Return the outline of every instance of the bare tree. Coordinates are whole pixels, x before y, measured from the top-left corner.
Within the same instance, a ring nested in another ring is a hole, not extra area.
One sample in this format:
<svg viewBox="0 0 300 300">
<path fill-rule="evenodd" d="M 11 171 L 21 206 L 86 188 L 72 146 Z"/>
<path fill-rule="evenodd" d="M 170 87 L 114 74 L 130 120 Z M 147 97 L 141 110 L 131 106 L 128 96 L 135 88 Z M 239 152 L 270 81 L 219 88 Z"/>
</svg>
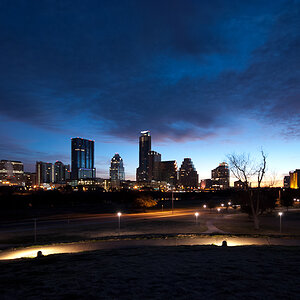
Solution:
<svg viewBox="0 0 300 300">
<path fill-rule="evenodd" d="M 269 176 L 269 184 L 266 186 L 272 187 L 276 187 L 279 181 L 277 172 L 274 169 L 273 171 L 269 173 L 268 178 Z"/>
<path fill-rule="evenodd" d="M 267 157 L 263 150 L 261 150 L 261 159 L 259 163 L 252 159 L 251 160 L 250 154 L 231 154 L 227 155 L 228 160 L 230 168 L 230 170 L 234 176 L 244 184 L 244 188 L 248 195 L 254 223 L 254 228 L 259 230 L 259 221 L 258 217 L 259 213 L 260 191 L 262 181 L 265 175 L 267 163 L 266 160 Z M 257 183 L 257 191 L 255 196 L 253 190 L 249 189 L 249 185 L 250 181 L 256 175 Z"/>
</svg>

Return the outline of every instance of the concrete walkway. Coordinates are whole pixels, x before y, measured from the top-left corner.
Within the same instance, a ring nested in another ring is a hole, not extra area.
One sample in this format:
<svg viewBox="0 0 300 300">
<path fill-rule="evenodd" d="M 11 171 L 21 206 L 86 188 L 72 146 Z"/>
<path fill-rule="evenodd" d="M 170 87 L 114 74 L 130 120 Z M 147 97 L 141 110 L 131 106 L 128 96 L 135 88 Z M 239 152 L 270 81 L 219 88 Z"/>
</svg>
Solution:
<svg viewBox="0 0 300 300">
<path fill-rule="evenodd" d="M 222 233 L 224 234 L 227 233 L 222 230 L 218 228 L 214 225 L 212 221 L 214 220 L 208 220 L 206 223 L 206 225 L 208 229 L 208 230 L 203 233 Z"/>
</svg>

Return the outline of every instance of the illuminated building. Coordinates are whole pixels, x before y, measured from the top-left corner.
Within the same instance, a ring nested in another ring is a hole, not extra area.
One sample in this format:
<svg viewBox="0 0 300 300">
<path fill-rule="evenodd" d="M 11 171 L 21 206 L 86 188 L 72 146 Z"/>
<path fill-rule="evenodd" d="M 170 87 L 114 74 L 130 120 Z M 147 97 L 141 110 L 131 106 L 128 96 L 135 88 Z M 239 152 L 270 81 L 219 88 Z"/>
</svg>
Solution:
<svg viewBox="0 0 300 300">
<path fill-rule="evenodd" d="M 228 189 L 229 187 L 229 171 L 228 164 L 224 162 L 222 163 L 220 163 L 219 166 L 211 171 L 212 187 L 215 189 Z"/>
<path fill-rule="evenodd" d="M 237 189 L 245 189 L 246 188 L 246 184 L 240 180 L 236 181 L 234 183 L 234 188 Z"/>
<path fill-rule="evenodd" d="M 200 185 L 201 189 L 208 189 L 212 188 L 212 180 L 210 179 L 204 179 L 203 181 L 202 179 Z"/>
<path fill-rule="evenodd" d="M 136 178 L 138 182 L 142 182 L 149 181 L 149 156 L 148 154 L 151 150 L 151 140 L 150 131 L 142 131 L 140 136 L 139 139 L 139 166 L 136 173 Z"/>
<path fill-rule="evenodd" d="M 284 176 L 284 182 L 283 183 L 285 188 L 289 188 L 290 186 L 290 176 Z"/>
<path fill-rule="evenodd" d="M 72 169 L 71 171 L 72 179 L 95 178 L 96 173 L 96 169 L 94 167 L 94 141 L 81 138 L 71 138 L 71 157 Z"/>
<path fill-rule="evenodd" d="M 111 182 L 112 181 L 121 181 L 125 180 L 125 175 L 124 170 L 123 161 L 119 154 L 117 153 L 116 153 L 111 160 L 110 175 Z"/>
<path fill-rule="evenodd" d="M 65 165 L 60 161 L 56 161 L 54 165 L 54 182 L 57 183 L 65 183 L 66 181 L 66 180 L 70 179 L 70 165 Z"/>
<path fill-rule="evenodd" d="M 51 184 L 49 183 L 54 183 L 54 167 L 52 163 L 48 163 L 39 161 L 37 162 L 36 163 L 36 169 L 37 185 L 39 186 L 45 183 Z"/>
<path fill-rule="evenodd" d="M 155 151 L 149 151 L 148 156 L 148 161 L 149 165 L 148 172 L 148 177 L 149 181 L 159 181 L 160 174 L 160 170 L 161 154 Z"/>
<path fill-rule="evenodd" d="M 0 178 L 1 182 L 5 182 L 16 185 L 23 185 L 24 183 L 24 167 L 22 162 L 18 161 L 5 160 L 1 160 L 0 163 Z"/>
<path fill-rule="evenodd" d="M 173 161 L 161 161 L 159 165 L 160 176 L 160 180 L 170 184 L 174 186 L 177 184 L 177 164 L 175 160 L 171 160 Z"/>
<path fill-rule="evenodd" d="M 24 176 L 25 186 L 30 187 L 35 186 L 37 184 L 36 179 L 36 173 L 26 172 L 25 171 Z"/>
<path fill-rule="evenodd" d="M 183 161 L 179 171 L 179 185 L 183 186 L 185 188 L 193 188 L 198 187 L 198 175 L 196 170 L 191 160 L 191 158 L 184 158 L 184 161 Z"/>
<path fill-rule="evenodd" d="M 298 189 L 300 186 L 300 169 L 296 169 L 293 173 L 292 171 L 288 174 L 290 174 L 290 188 L 294 189 Z"/>
</svg>

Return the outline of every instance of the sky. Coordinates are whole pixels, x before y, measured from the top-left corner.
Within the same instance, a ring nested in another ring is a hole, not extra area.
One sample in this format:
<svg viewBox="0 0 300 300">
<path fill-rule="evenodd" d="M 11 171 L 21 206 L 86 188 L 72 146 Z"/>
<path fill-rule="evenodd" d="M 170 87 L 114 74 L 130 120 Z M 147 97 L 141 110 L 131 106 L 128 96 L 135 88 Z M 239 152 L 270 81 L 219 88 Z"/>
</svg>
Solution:
<svg viewBox="0 0 300 300">
<path fill-rule="evenodd" d="M 138 138 L 141 130 L 150 130 L 152 138 L 152 148 L 162 154 L 162 160 L 176 160 L 179 166 L 186 156 L 192 159 L 201 179 L 210 178 L 211 171 L 231 153 L 249 153 L 256 160 L 262 148 L 267 154 L 268 172 L 275 175 L 278 180 L 290 171 L 300 167 L 300 1 L 285 0 L 259 1 L 218 0 L 202 1 L 184 0 L 106 1 L 2 0 L 0 7 L 0 159 L 22 160 L 26 171 L 34 171 L 36 161 L 54 162 L 60 160 L 70 164 L 70 138 L 79 137 L 95 140 L 95 161 L 98 177 L 108 178 L 110 160 L 116 152 L 124 159 L 126 179 L 134 179 L 138 161 Z"/>
</svg>

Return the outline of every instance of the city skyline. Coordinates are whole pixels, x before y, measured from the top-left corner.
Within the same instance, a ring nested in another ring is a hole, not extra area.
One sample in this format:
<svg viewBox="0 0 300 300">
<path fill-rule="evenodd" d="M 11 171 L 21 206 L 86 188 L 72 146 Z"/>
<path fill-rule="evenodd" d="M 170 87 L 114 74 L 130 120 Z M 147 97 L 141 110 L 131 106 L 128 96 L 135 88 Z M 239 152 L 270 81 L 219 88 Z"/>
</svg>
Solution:
<svg viewBox="0 0 300 300">
<path fill-rule="evenodd" d="M 26 171 L 34 171 L 36 161 L 53 161 L 71 162 L 69 143 L 71 137 L 78 136 L 95 140 L 95 166 L 98 177 L 108 178 L 110 159 L 116 151 L 123 157 L 127 178 L 134 181 L 138 162 L 138 138 L 140 130 L 149 129 L 153 138 L 152 148 L 163 155 L 163 161 L 176 160 L 179 165 L 185 157 L 191 157 L 199 176 L 199 181 L 210 177 L 210 172 L 226 159 L 226 155 L 233 152 L 257 155 L 262 147 L 268 155 L 268 173 L 275 171 L 280 181 L 291 171 L 300 167 L 299 140 L 299 56 L 299 1 L 278 1 L 203 2 L 193 1 L 186 2 L 180 1 L 130 1 L 105 3 L 101 1 L 90 1 L 89 6 L 76 2 L 52 3 L 37 3 L 30 1 L 7 2 L 3 4 L 0 16 L 2 46 L 0 50 L 1 68 L 1 88 L 0 137 L 2 141 L 0 148 L 0 159 L 23 161 Z"/>
<path fill-rule="evenodd" d="M 36 161 L 34 170 L 32 171 L 24 168 L 24 172 L 36 172 L 38 163 L 50 164 L 53 169 L 51 177 L 55 177 L 54 173 L 55 165 L 60 164 L 67 167 L 73 164 L 76 166 L 78 164 L 81 166 L 94 166 L 95 157 L 94 156 L 95 140 L 86 139 L 79 137 L 71 138 L 71 158 L 68 166 L 57 160 L 55 163 L 49 162 Z M 147 156 L 147 164 L 149 164 L 149 160 L 148 155 L 152 156 L 159 155 L 159 163 L 177 164 L 177 160 L 171 160 L 161 161 L 161 154 L 155 151 L 151 150 L 151 134 L 149 130 L 144 130 L 140 132 L 139 141 L 139 158 L 138 160 L 145 164 L 144 160 Z M 99 178 L 107 179 L 111 178 L 112 161 L 117 157 L 121 159 L 123 171 L 123 177 L 125 173 L 123 165 L 123 160 L 117 152 L 116 152 L 113 158 L 110 160 L 108 168 L 108 176 L 97 176 L 95 168 L 89 169 L 84 168 L 82 172 L 88 172 L 87 174 L 82 174 L 77 178 Z M 288 176 L 284 175 L 285 178 L 280 178 L 277 173 L 269 173 L 270 177 L 263 180 L 263 186 L 268 186 L 270 181 L 270 186 L 285 186 L 284 179 L 290 175 L 295 169 L 291 169 Z M 197 175 L 199 187 L 202 186 L 202 180 L 213 180 L 215 176 L 213 174 L 218 168 L 226 166 L 226 164 L 228 169 L 227 157 L 223 162 L 217 163 L 216 168 L 210 169 L 210 175 L 202 178 Z M 155 181 L 165 180 L 158 175 L 160 171 L 156 169 L 157 175 L 152 178 L 153 174 L 148 178 L 149 171 L 147 171 L 147 175 L 143 175 L 140 181 L 143 182 L 151 181 L 150 177 Z M 229 178 L 229 183 L 232 188 L 235 182 L 239 180 L 232 174 Z M 248 154 L 253 164 L 260 163 L 253 154 L 249 153 Z M 126 180 L 134 181 L 138 181 L 138 173 L 139 167 L 138 167 L 134 178 L 126 178 Z M 256 177 L 250 177 L 251 186 L 256 187 Z M 73 167 L 74 171 L 71 177 L 75 175 L 74 180 L 77 175 L 78 170 Z M 184 157 L 182 160 L 182 164 L 187 160 L 191 160 L 191 158 Z M 152 173 L 154 169 L 149 165 L 145 170 L 152 169 Z M 180 168 L 177 169 L 178 176 L 180 179 Z M 86 176 L 92 173 L 92 177 Z M 147 141 L 143 139 L 147 137 Z M 191 162 L 193 169 L 194 167 L 192 162 Z M 158 165 L 157 169 L 161 169 Z M 197 168 L 194 169 L 197 173 Z M 80 154 L 78 157 L 78 150 Z M 22 164 L 23 166 L 23 162 L 19 161 Z M 52 181 L 55 182 L 54 178 Z"/>
</svg>

